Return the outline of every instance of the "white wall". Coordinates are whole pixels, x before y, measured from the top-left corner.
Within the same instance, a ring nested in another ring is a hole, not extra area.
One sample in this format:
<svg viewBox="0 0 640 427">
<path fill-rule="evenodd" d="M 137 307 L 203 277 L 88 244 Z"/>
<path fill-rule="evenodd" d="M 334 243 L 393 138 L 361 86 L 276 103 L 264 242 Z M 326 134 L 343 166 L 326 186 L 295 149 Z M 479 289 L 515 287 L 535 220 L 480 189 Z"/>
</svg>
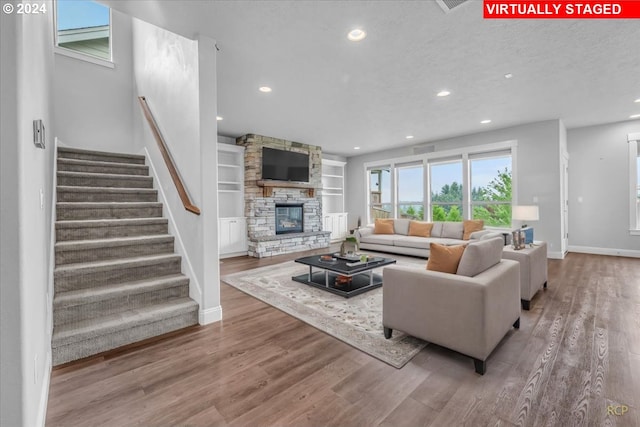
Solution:
<svg viewBox="0 0 640 427">
<path fill-rule="evenodd" d="M 55 68 L 54 103 L 56 114 L 56 127 L 59 131 L 58 137 L 66 146 L 103 151 L 130 153 L 138 153 L 141 148 L 134 145 L 133 130 L 133 108 L 140 108 L 131 101 L 133 90 L 133 68 L 131 24 L 131 17 L 112 9 L 112 45 L 114 69 L 55 53 Z"/>
<path fill-rule="evenodd" d="M 514 140 L 518 141 L 516 170 L 517 176 L 517 204 L 538 204 L 540 211 L 540 221 L 530 224 L 534 227 L 536 240 L 543 240 L 548 242 L 550 257 L 561 257 L 561 217 L 559 165 L 560 135 L 561 127 L 559 119 L 539 122 L 430 142 L 427 144 L 434 145 L 436 151 Z M 346 195 L 350 226 L 354 227 L 358 217 L 366 218 L 366 201 L 367 183 L 365 182 L 364 163 L 379 160 L 413 155 L 413 145 L 402 148 L 390 150 L 349 158 L 346 171 L 347 190 Z"/>
<path fill-rule="evenodd" d="M 50 251 L 53 144 L 55 129 L 52 118 L 51 89 L 53 64 L 52 43 L 52 14 L 20 15 L 2 13 L 1 19 L 1 93 L 1 205 L 0 223 L 2 236 L 0 258 L 1 273 L 0 374 L 0 426 L 43 426 L 51 361 L 50 350 L 51 318 L 49 301 L 51 278 L 49 267 Z M 36 148 L 33 143 L 32 123 L 33 119 L 43 119 L 47 130 L 47 149 Z M 47 10 L 52 10 L 52 2 L 46 1 Z"/>
<path fill-rule="evenodd" d="M 219 304 L 219 291 L 217 233 L 217 145 L 215 57 L 215 46 L 212 40 L 193 41 L 134 18 L 133 23 L 134 80 L 136 96 L 145 96 L 193 203 L 201 209 L 202 215 L 198 216 L 185 210 L 147 124 L 139 111 L 135 112 L 134 132 L 141 145 L 145 147 L 155 168 L 157 185 L 162 189 L 161 193 L 178 241 L 179 251 L 183 250 L 183 271 L 191 269 L 193 273 L 190 295 L 200 303 L 201 323 L 206 323 L 203 319 L 205 313 L 215 312 L 212 319 L 217 320 L 220 313 Z"/>
<path fill-rule="evenodd" d="M 628 146 L 627 134 L 640 132 L 640 121 L 637 120 L 568 130 L 569 173 L 569 250 L 576 251 L 620 255 L 640 256 L 640 236 L 631 236 L 629 232 Z"/>
</svg>

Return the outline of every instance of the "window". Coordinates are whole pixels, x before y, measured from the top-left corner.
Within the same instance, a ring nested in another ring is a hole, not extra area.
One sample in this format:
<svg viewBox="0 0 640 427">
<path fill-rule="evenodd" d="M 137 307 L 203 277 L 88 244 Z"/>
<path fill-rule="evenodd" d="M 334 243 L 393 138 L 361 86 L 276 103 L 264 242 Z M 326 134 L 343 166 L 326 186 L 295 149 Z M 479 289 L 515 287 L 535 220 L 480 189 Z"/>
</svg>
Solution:
<svg viewBox="0 0 640 427">
<path fill-rule="evenodd" d="M 462 221 L 466 219 L 483 219 L 488 227 L 511 228 L 511 205 L 517 203 L 515 173 L 517 154 L 517 141 L 506 141 L 496 143 L 418 154 L 406 157 L 367 163 L 364 166 L 368 182 L 367 208 L 369 224 L 378 218 L 405 218 L 432 221 Z M 634 174 L 634 192 L 636 187 Z"/>
<path fill-rule="evenodd" d="M 487 226 L 506 227 L 511 227 L 512 190 L 511 155 L 477 156 L 481 158 L 471 158 L 470 163 L 471 199 L 472 219 L 482 219 Z"/>
<path fill-rule="evenodd" d="M 391 198 L 391 168 L 387 166 L 372 169 L 368 171 L 369 177 L 369 205 L 370 221 L 380 218 L 393 218 L 393 214 Z"/>
<path fill-rule="evenodd" d="M 90 57 L 108 61 L 112 61 L 111 48 L 111 16 L 109 8 L 95 2 L 86 0 L 56 0 L 56 47 L 61 48 L 59 52 L 75 57 L 82 58 Z"/>
<path fill-rule="evenodd" d="M 462 160 L 439 163 L 430 163 L 431 191 L 430 189 L 432 221 L 457 221 L 459 222 L 463 220 L 463 167 Z"/>
<path fill-rule="evenodd" d="M 421 162 L 413 165 L 401 165 L 397 167 L 397 190 L 398 198 L 397 207 L 398 217 L 419 220 L 424 219 L 424 168 Z"/>
</svg>

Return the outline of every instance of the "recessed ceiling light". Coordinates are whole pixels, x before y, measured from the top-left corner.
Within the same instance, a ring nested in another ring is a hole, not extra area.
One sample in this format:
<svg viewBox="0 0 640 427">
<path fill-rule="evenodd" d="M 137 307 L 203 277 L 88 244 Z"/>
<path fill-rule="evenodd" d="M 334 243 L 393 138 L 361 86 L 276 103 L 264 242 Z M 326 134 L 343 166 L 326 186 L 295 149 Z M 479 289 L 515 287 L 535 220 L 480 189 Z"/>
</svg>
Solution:
<svg viewBox="0 0 640 427">
<path fill-rule="evenodd" d="M 640 103 L 640 98 L 639 98 L 634 101 L 636 103 Z"/>
<path fill-rule="evenodd" d="M 446 90 L 443 90 L 437 93 L 438 98 L 439 97 L 445 97 L 450 95 L 450 92 Z"/>
<path fill-rule="evenodd" d="M 412 139 L 415 137 L 412 135 L 408 135 L 404 138 L 408 139 Z"/>
<path fill-rule="evenodd" d="M 361 147 L 357 146 L 352 149 L 356 150 L 359 150 L 360 148 Z"/>
<path fill-rule="evenodd" d="M 491 120 L 489 119 L 484 119 L 486 120 L 483 120 L 479 123 L 483 124 L 486 124 L 491 123 Z"/>
<path fill-rule="evenodd" d="M 259 88 L 259 92 L 260 91 L 264 93 L 268 93 L 273 91 L 272 90 L 270 87 L 266 86 L 263 86 Z"/>
<path fill-rule="evenodd" d="M 630 116 L 631 119 L 640 118 L 640 114 L 635 114 L 633 115 Z"/>
<path fill-rule="evenodd" d="M 509 79 L 513 78 L 513 74 L 512 73 L 508 73 L 503 76 L 507 79 Z"/>
<path fill-rule="evenodd" d="M 216 120 L 218 121 L 222 121 L 223 119 L 224 118 L 220 116 L 216 116 Z"/>
<path fill-rule="evenodd" d="M 359 41 L 363 40 L 366 36 L 366 32 L 364 30 L 360 29 L 354 29 L 349 32 L 347 36 L 350 41 Z"/>
</svg>

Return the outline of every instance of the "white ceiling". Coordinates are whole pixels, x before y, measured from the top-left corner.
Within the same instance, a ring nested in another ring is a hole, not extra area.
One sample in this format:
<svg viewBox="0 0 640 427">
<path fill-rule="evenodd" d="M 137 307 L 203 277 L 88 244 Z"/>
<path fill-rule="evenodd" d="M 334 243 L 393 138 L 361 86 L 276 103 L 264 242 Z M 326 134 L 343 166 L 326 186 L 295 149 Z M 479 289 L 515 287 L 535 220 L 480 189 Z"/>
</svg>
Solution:
<svg viewBox="0 0 640 427">
<path fill-rule="evenodd" d="M 321 146 L 325 152 L 348 156 L 529 122 L 561 118 L 568 128 L 629 120 L 629 115 L 640 113 L 640 103 L 633 102 L 640 97 L 640 22 L 636 20 L 483 20 L 481 0 L 472 0 L 447 14 L 433 0 L 417 1 L 195 1 L 145 0 L 141 1 L 102 1 L 110 6 L 190 38 L 202 33 L 218 41 L 218 113 L 225 119 L 218 123 L 219 134 L 233 137 L 254 133 Z M 346 34 L 358 26 L 369 35 L 359 43 L 347 41 Z M 434 95 L 444 88 L 452 92 L 449 97 L 439 98 Z M 257 91 L 262 84 L 274 88 L 270 95 Z M 481 126 L 480 120 L 491 119 L 493 123 Z M 504 79 L 504 73 L 513 73 L 513 79 Z"/>
</svg>

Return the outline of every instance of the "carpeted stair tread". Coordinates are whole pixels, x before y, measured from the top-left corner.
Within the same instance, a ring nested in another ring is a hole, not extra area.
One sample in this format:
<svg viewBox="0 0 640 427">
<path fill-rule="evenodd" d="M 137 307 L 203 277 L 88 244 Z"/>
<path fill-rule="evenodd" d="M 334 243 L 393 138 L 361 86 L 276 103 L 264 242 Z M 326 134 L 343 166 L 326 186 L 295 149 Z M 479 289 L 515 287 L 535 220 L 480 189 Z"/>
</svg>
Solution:
<svg viewBox="0 0 640 427">
<path fill-rule="evenodd" d="M 162 203 L 158 202 L 57 202 L 57 221 L 68 220 L 101 219 L 130 218 L 137 218 L 162 217 Z"/>
<path fill-rule="evenodd" d="M 78 240 L 59 242 L 55 244 L 55 255 L 56 265 L 61 265 L 77 263 L 85 263 L 94 261 L 123 258 L 139 257 L 139 256 L 174 252 L 174 236 L 166 234 L 164 235 L 155 235 L 124 237 L 119 237 L 104 239 Z"/>
<path fill-rule="evenodd" d="M 130 176 L 148 176 L 149 171 L 149 167 L 145 165 L 139 164 L 108 162 L 92 160 L 87 160 L 67 158 L 58 158 L 58 172 L 96 173 L 120 174 Z"/>
<path fill-rule="evenodd" d="M 52 341 L 53 348 L 121 331 L 150 323 L 158 322 L 184 313 L 197 312 L 198 308 L 198 304 L 190 298 L 186 297 L 177 300 L 112 315 L 64 325 L 61 325 L 54 330 Z"/>
<path fill-rule="evenodd" d="M 165 241 L 174 241 L 174 236 L 167 234 L 162 235 L 140 236 L 114 238 L 81 240 L 57 242 L 55 245 L 55 251 L 78 250 L 82 250 L 100 248 L 111 248 L 136 244 L 141 244 Z"/>
<path fill-rule="evenodd" d="M 153 178 L 149 176 L 137 175 L 131 175 L 111 173 L 98 173 L 80 172 L 58 171 L 58 186 L 102 187 L 123 188 L 153 188 Z"/>
<path fill-rule="evenodd" d="M 100 287 L 83 289 L 58 293 L 54 298 L 54 313 L 53 318 L 54 328 L 71 323 L 75 323 L 91 319 L 108 316 L 127 311 L 139 309 L 149 306 L 177 300 L 189 296 L 189 278 L 179 272 L 174 274 L 118 284 L 111 284 Z"/>
<path fill-rule="evenodd" d="M 188 277 L 180 273 L 150 279 L 146 279 L 94 288 L 81 289 L 73 291 L 59 292 L 54 298 L 54 308 L 62 308 L 91 303 L 102 300 L 112 298 L 120 294 L 127 294 L 132 295 L 168 287 L 188 285 L 189 281 Z"/>
<path fill-rule="evenodd" d="M 86 220 L 66 220 L 56 221 L 55 225 L 57 229 L 88 228 L 102 227 L 125 226 L 130 225 L 134 226 L 151 225 L 155 224 L 159 225 L 168 224 L 168 219 L 164 218 L 130 218 L 126 219 L 108 219 Z"/>
<path fill-rule="evenodd" d="M 65 274 L 71 274 L 94 270 L 102 270 L 114 267 L 118 267 L 123 268 L 164 262 L 182 258 L 179 255 L 172 253 L 170 254 L 165 254 L 145 256 L 130 258 L 108 260 L 102 261 L 77 263 L 64 265 L 55 267 L 54 274 L 64 275 Z"/>
<path fill-rule="evenodd" d="M 58 147 L 58 158 L 71 158 L 89 160 L 97 160 L 105 162 L 113 162 L 137 164 L 145 164 L 145 156 L 141 155 L 121 153 L 116 153 L 81 149 L 66 147 Z"/>
<path fill-rule="evenodd" d="M 72 220 L 59 220 L 55 224 L 57 242 L 68 241 L 98 239 L 102 239 L 132 236 L 159 235 L 168 233 L 168 219 L 159 217 L 153 218 L 102 219 Z"/>
<path fill-rule="evenodd" d="M 157 190 L 149 188 L 98 187 L 96 186 L 58 186 L 57 188 L 57 198 L 59 202 L 76 202 L 80 203 L 91 202 L 119 203 L 124 202 L 157 202 Z"/>
</svg>

